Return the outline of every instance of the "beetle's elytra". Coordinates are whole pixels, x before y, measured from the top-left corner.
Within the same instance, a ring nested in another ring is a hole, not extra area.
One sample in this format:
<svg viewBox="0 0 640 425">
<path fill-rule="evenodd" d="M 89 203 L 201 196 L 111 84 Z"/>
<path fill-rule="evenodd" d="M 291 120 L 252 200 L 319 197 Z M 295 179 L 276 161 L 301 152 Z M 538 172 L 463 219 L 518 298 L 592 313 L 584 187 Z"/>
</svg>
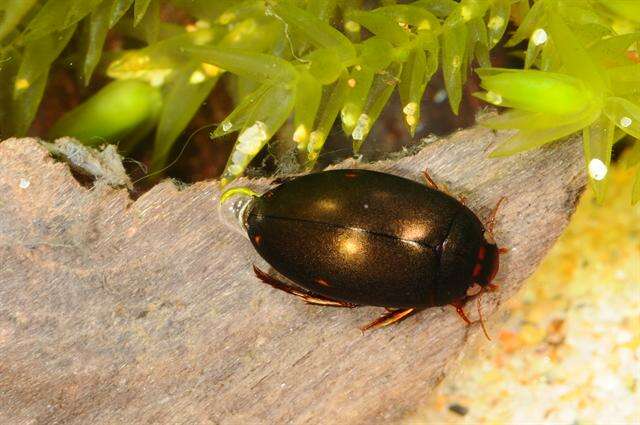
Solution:
<svg viewBox="0 0 640 425">
<path fill-rule="evenodd" d="M 366 328 L 382 326 L 404 318 L 416 310 L 449 304 L 455 305 L 466 321 L 461 307 L 468 298 L 468 292 L 475 284 L 487 289 L 498 270 L 499 250 L 490 237 L 487 241 L 485 227 L 473 212 L 456 199 L 437 189 L 394 175 L 365 170 L 348 169 L 320 172 L 292 179 L 255 198 L 243 216 L 248 235 L 257 252 L 278 272 L 297 284 L 300 288 L 291 287 L 255 269 L 259 277 L 273 286 L 301 297 L 309 303 L 350 307 L 364 305 L 387 307 L 392 311 Z"/>
</svg>

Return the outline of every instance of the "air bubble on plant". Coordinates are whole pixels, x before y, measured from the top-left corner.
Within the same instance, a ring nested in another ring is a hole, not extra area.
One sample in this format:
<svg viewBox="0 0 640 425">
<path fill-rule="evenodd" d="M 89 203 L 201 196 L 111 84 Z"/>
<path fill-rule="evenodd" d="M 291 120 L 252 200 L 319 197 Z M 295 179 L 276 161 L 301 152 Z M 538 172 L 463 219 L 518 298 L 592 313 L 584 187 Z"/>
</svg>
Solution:
<svg viewBox="0 0 640 425">
<path fill-rule="evenodd" d="M 189 83 L 193 85 L 197 85 L 205 81 L 206 80 L 206 76 L 202 71 L 198 70 L 192 73 L 190 78 Z"/>
<path fill-rule="evenodd" d="M 603 180 L 606 177 L 608 170 L 607 166 L 605 165 L 603 161 L 597 158 L 595 158 L 590 161 L 588 166 L 589 174 L 594 180 L 599 181 Z"/>
<path fill-rule="evenodd" d="M 620 126 L 624 128 L 626 128 L 630 127 L 633 121 L 632 120 L 632 119 L 626 116 L 623 116 L 620 120 Z"/>
<path fill-rule="evenodd" d="M 539 46 L 543 44 L 548 40 L 548 36 L 547 32 L 543 29 L 541 28 L 537 28 L 532 34 L 531 39 L 536 46 Z"/>
</svg>

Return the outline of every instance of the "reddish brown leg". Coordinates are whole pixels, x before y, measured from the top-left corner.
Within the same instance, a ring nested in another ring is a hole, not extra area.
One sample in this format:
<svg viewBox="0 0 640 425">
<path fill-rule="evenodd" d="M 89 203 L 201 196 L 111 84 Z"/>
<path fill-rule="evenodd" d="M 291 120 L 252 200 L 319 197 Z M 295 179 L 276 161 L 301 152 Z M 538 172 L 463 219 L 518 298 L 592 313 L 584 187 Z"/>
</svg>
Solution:
<svg viewBox="0 0 640 425">
<path fill-rule="evenodd" d="M 506 199 L 505 197 L 501 197 L 500 199 L 494 208 L 490 215 L 486 225 L 486 228 L 490 235 L 493 236 L 494 227 L 496 215 L 499 208 L 502 202 Z"/>
<path fill-rule="evenodd" d="M 427 182 L 427 186 L 433 189 L 438 190 L 447 194 L 453 197 L 456 197 L 447 189 L 449 188 L 444 187 L 440 188 L 435 182 L 429 174 L 427 170 L 426 169 L 422 172 L 424 177 Z M 460 196 L 456 198 L 464 205 L 466 205 L 466 197 L 462 196 Z"/>
<path fill-rule="evenodd" d="M 353 308 L 357 306 L 357 305 L 336 300 L 296 288 L 285 283 L 264 272 L 254 265 L 253 268 L 256 275 L 260 280 L 276 289 L 292 294 L 300 298 L 309 304 L 328 306 Z"/>
<path fill-rule="evenodd" d="M 438 186 L 435 182 L 431 177 L 426 169 L 423 171 L 423 175 L 427 182 L 426 184 L 430 187 L 437 190 L 440 190 Z"/>
<path fill-rule="evenodd" d="M 455 308 L 459 316 L 465 321 L 467 325 L 471 325 L 478 322 L 480 323 L 484 334 L 487 339 L 491 340 L 485 326 L 480 306 L 480 296 L 488 289 L 483 289 L 480 293 L 471 297 L 466 297 L 455 301 L 450 304 Z M 463 308 L 467 300 L 472 298 L 476 298 L 477 309 L 479 318 L 477 321 L 473 322 L 467 317 L 465 313 Z M 499 286 L 490 284 L 489 290 L 495 290 Z"/>
<path fill-rule="evenodd" d="M 371 322 L 365 326 L 360 328 L 364 332 L 368 330 L 381 328 L 403 320 L 412 314 L 417 310 L 414 308 L 408 308 L 406 309 L 401 309 L 390 311 L 386 314 L 382 316 Z"/>
<path fill-rule="evenodd" d="M 490 341 L 491 341 L 491 339 L 486 329 L 480 306 L 480 296 L 478 296 L 476 300 L 477 310 L 479 318 L 479 321 L 481 325 L 484 334 L 486 338 Z"/>
<path fill-rule="evenodd" d="M 472 323 L 468 318 L 465 313 L 463 308 L 465 304 L 466 300 L 466 298 L 461 299 L 463 300 L 456 300 L 450 303 L 450 305 L 454 307 L 459 316 L 468 324 L 466 325 L 471 325 Z"/>
</svg>

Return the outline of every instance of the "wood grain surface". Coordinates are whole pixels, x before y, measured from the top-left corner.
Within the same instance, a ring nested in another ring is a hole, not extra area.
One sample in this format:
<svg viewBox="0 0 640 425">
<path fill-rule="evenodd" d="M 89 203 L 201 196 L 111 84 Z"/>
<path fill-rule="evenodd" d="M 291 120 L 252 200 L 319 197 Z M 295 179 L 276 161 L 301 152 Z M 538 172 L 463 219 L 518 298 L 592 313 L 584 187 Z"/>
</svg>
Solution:
<svg viewBox="0 0 640 425">
<path fill-rule="evenodd" d="M 251 264 L 257 260 L 249 242 L 221 223 L 216 209 L 220 191 L 215 180 L 179 188 L 170 181 L 162 182 L 134 202 L 125 188 L 113 188 L 102 175 L 90 189 L 78 183 L 65 163 L 52 159 L 47 149 L 34 139 L 10 139 L 0 144 L 0 424 L 171 424 L 390 423 L 414 411 L 464 352 L 492 342 L 479 339 L 479 325 L 467 327 L 450 307 L 429 309 L 395 326 L 363 334 L 357 328 L 383 312 L 378 308 L 341 309 L 306 305 L 296 298 L 260 283 L 252 274 Z M 507 197 L 497 216 L 496 240 L 510 251 L 502 257 L 498 292 L 481 298 L 486 319 L 523 284 L 566 225 L 586 182 L 580 140 L 576 139 L 505 159 L 487 159 L 489 148 L 507 136 L 476 127 L 426 145 L 417 155 L 366 165 L 348 161 L 339 167 L 367 167 L 421 180 L 420 172 L 427 167 L 435 180 L 467 199 L 467 204 L 484 220 L 501 197 Z M 238 182 L 264 189 L 268 180 Z M 476 319 L 475 306 L 467 314 Z"/>
</svg>

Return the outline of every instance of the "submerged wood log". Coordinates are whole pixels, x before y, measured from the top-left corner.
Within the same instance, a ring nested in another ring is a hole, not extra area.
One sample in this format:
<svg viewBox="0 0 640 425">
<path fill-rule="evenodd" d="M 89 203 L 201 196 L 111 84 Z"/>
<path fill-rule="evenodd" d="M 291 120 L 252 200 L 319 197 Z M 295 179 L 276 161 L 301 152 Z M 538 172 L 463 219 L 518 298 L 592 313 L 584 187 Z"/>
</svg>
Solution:
<svg viewBox="0 0 640 425">
<path fill-rule="evenodd" d="M 256 260 L 249 242 L 220 223 L 217 208 L 219 189 L 216 182 L 202 182 L 180 189 L 166 180 L 133 202 L 126 189 L 110 187 L 102 176 L 88 189 L 72 177 L 68 164 L 51 159 L 47 150 L 34 139 L 12 139 L 0 144 L 0 423 L 95 423 L 219 423 L 223 424 L 282 423 L 387 423 L 414 411 L 464 351 L 481 335 L 478 325 L 467 327 L 451 308 L 432 308 L 391 327 L 363 334 L 357 328 L 381 313 L 381 308 L 340 309 L 305 305 L 300 300 L 262 284 L 252 274 L 251 263 Z M 496 236 L 499 245 L 509 248 L 496 279 L 501 290 L 482 297 L 485 320 L 522 285 L 564 228 L 585 185 L 580 142 L 576 139 L 505 159 L 487 159 L 489 148 L 507 136 L 476 127 L 427 145 L 414 156 L 362 166 L 420 180 L 424 168 L 454 194 L 464 196 L 468 205 L 483 219 L 503 196 L 507 197 L 497 215 Z M 262 188 L 267 180 L 248 182 Z M 349 160 L 340 167 L 360 166 Z M 476 319 L 475 306 L 467 314 Z"/>
</svg>

